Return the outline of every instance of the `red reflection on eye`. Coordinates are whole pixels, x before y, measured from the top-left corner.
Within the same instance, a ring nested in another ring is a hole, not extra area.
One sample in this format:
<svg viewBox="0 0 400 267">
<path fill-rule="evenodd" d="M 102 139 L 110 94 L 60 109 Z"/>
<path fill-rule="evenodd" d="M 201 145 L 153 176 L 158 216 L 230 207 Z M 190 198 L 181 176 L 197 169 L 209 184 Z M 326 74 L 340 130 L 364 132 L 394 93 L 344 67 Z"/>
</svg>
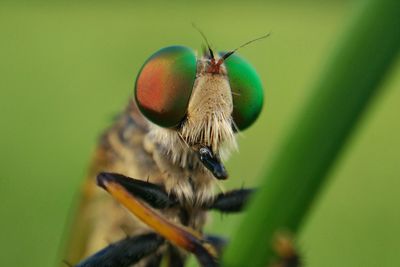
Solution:
<svg viewBox="0 0 400 267">
<path fill-rule="evenodd" d="M 140 103 L 142 107 L 156 112 L 163 112 L 168 98 L 168 93 L 165 87 L 168 83 L 168 78 L 166 74 L 167 64 L 167 60 L 159 59 L 153 59 L 152 61 L 147 63 L 141 72 L 137 82 L 137 98 Z"/>
</svg>

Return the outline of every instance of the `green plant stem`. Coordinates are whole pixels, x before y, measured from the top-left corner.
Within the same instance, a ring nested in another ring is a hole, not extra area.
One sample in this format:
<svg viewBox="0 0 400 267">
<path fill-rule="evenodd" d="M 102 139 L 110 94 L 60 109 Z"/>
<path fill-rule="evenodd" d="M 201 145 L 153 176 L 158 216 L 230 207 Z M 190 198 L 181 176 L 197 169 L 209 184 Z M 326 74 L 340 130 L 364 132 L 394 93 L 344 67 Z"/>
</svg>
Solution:
<svg viewBox="0 0 400 267">
<path fill-rule="evenodd" d="M 400 43 L 400 5 L 399 1 L 381 0 L 371 0 L 363 5 L 345 33 L 314 90 L 312 96 L 299 117 L 270 168 L 265 172 L 259 192 L 250 203 L 247 214 L 223 256 L 223 266 L 228 267 L 265 267 L 275 256 L 271 245 L 274 237 L 279 230 L 287 230 L 295 234 L 327 176 L 329 170 L 352 130 L 355 124 L 398 54 Z"/>
</svg>

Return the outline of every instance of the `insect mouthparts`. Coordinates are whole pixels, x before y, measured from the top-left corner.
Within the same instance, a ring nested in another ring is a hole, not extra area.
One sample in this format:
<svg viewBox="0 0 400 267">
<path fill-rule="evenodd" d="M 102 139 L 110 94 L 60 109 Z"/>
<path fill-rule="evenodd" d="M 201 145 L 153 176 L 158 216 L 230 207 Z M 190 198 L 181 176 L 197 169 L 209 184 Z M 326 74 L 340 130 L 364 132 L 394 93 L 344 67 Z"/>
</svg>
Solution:
<svg viewBox="0 0 400 267">
<path fill-rule="evenodd" d="M 216 178 L 220 180 L 224 180 L 228 178 L 228 174 L 223 164 L 219 158 L 215 155 L 212 152 L 208 147 L 201 147 L 198 152 L 198 153 L 200 160 L 208 170 L 210 170 Z"/>
</svg>

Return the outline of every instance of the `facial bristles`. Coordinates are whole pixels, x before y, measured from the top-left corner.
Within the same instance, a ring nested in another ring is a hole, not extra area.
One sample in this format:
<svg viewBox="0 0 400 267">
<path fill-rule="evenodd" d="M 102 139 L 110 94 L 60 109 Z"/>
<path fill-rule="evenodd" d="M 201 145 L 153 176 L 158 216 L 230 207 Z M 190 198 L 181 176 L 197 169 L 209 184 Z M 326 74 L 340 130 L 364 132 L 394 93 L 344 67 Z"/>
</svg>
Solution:
<svg viewBox="0 0 400 267">
<path fill-rule="evenodd" d="M 153 124 L 151 127 L 151 138 L 163 147 L 167 156 L 169 156 L 173 163 L 177 164 L 182 167 L 187 167 L 189 163 L 198 162 L 195 158 L 199 157 L 193 147 L 198 145 L 203 146 L 207 146 L 223 160 L 225 160 L 229 157 L 231 152 L 238 149 L 237 142 L 232 127 L 231 117 L 226 118 L 221 114 L 218 116 L 216 115 L 208 117 L 208 119 L 204 120 L 199 123 L 195 123 L 188 118 L 183 127 L 181 132 L 169 129 L 164 129 Z"/>
<path fill-rule="evenodd" d="M 237 150 L 237 143 L 232 128 L 232 124 L 231 117 L 225 116 L 225 113 L 213 113 L 201 120 L 192 120 L 190 116 L 189 116 L 185 124 L 182 128 L 182 137 L 188 144 L 193 145 L 197 144 L 210 147 L 212 149 L 213 153 L 217 153 L 222 159 L 226 159 L 229 155 L 232 150 Z"/>
</svg>

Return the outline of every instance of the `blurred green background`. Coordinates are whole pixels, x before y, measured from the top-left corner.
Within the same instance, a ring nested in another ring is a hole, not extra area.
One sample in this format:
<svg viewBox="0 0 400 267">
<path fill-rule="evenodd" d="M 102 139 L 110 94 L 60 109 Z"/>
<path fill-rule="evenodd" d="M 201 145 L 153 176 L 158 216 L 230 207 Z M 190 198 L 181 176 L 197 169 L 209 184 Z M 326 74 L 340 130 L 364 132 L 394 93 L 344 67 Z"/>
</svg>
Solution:
<svg viewBox="0 0 400 267">
<path fill-rule="evenodd" d="M 43 1 L 32 3 L 1 2 L 0 7 L 0 115 L 1 122 L 0 155 L 0 266 L 57 266 L 60 248 L 65 237 L 66 224 L 99 134 L 124 107 L 131 96 L 137 71 L 150 54 L 164 46 L 178 44 L 200 49 L 203 41 L 191 25 L 192 21 L 202 28 L 215 48 L 222 50 L 231 49 L 248 40 L 270 31 L 272 36 L 239 51 L 257 68 L 265 86 L 266 104 L 258 123 L 240 136 L 240 153 L 236 153 L 228 163 L 231 178 L 223 185 L 225 189 L 256 185 L 258 174 L 269 165 L 287 130 L 309 94 L 310 85 L 317 79 L 327 57 L 357 6 L 354 2 L 316 1 L 233 2 L 169 3 L 160 1 L 155 3 L 107 2 L 62 2 L 52 3 Z M 398 117 L 400 113 L 400 64 L 397 64 L 384 82 L 381 94 L 377 96 L 334 168 L 329 181 L 310 214 L 300 237 L 299 242 L 307 267 L 333 266 L 400 266 L 400 242 L 400 127 Z M 230 236 L 241 219 L 240 215 L 224 216 L 214 215 L 207 227 L 207 231 Z"/>
</svg>

